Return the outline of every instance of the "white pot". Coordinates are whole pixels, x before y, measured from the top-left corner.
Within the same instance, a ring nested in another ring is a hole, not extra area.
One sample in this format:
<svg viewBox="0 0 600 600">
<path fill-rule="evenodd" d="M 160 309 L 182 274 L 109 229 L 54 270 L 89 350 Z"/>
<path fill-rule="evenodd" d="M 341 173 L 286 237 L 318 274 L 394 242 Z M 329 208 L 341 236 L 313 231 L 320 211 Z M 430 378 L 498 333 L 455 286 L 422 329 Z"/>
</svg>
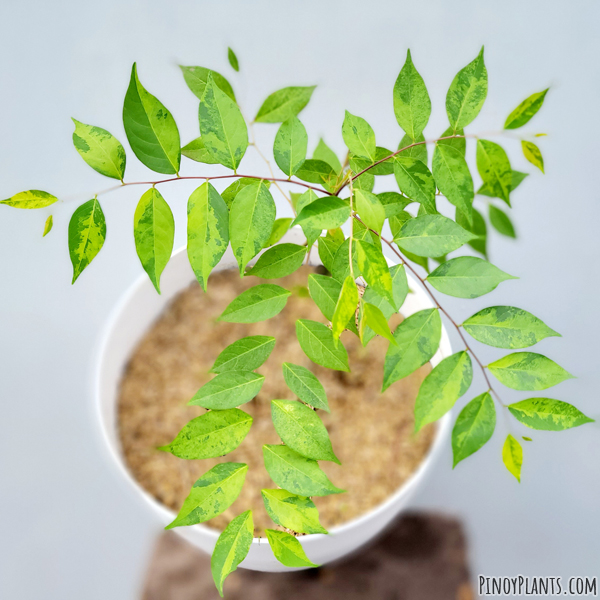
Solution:
<svg viewBox="0 0 600 600">
<path fill-rule="evenodd" d="M 133 284 L 113 311 L 108 323 L 99 349 L 95 385 L 95 397 L 102 437 L 116 467 L 137 493 L 156 514 L 160 523 L 166 525 L 174 519 L 175 514 L 148 494 L 134 479 L 125 464 L 120 444 L 117 426 L 117 404 L 121 379 L 126 365 L 138 342 L 176 294 L 196 279 L 187 259 L 186 249 L 182 248 L 173 255 L 161 278 L 161 295 L 157 294 L 146 273 Z M 409 499 L 431 469 L 432 463 L 448 437 L 450 418 L 448 413 L 438 422 L 434 441 L 427 455 L 415 473 L 388 499 L 366 514 L 331 529 L 329 534 L 311 534 L 298 538 L 311 560 L 318 564 L 324 564 L 340 558 L 356 550 L 379 534 L 406 506 Z M 249 569 L 272 572 L 294 570 L 284 566 L 276 560 L 266 540 L 255 537 L 248 555 L 241 566 Z M 220 533 L 202 524 L 192 526 L 175 528 L 176 532 L 197 547 L 210 554 Z M 432 302 L 416 281 L 409 276 L 410 293 L 402 308 L 403 315 L 408 316 L 420 310 L 432 307 Z M 442 328 L 441 346 L 431 361 L 433 366 L 452 353 L 446 330 Z M 238 268 L 229 247 L 217 269 Z M 301 232 L 291 230 L 282 241 L 302 243 L 303 239 Z M 317 253 L 313 250 L 313 264 L 319 264 Z"/>
</svg>

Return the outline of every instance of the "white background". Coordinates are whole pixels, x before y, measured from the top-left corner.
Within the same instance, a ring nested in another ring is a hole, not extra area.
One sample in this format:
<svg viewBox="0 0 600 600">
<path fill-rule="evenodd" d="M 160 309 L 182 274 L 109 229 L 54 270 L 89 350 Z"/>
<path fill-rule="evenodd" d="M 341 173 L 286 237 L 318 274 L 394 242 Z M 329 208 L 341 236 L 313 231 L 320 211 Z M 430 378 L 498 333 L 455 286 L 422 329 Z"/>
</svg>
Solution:
<svg viewBox="0 0 600 600">
<path fill-rule="evenodd" d="M 577 376 L 547 394 L 574 403 L 591 417 L 600 417 L 598 406 L 598 203 L 600 54 L 599 3 L 543 1 L 297 2 L 176 2 L 105 0 L 101 2 L 3 2 L 0 8 L 0 196 L 7 197 L 23 189 L 42 188 L 66 201 L 41 211 L 21 211 L 0 205 L 0 383 L 0 597 L 12 600 L 135 599 L 158 527 L 145 507 L 126 491 L 106 459 L 92 411 L 90 380 L 96 343 L 112 306 L 141 272 L 132 241 L 132 215 L 142 188 L 128 188 L 101 198 L 108 225 L 106 246 L 73 288 L 67 246 L 67 222 L 76 205 L 112 183 L 88 168 L 71 145 L 72 118 L 107 128 L 125 143 L 120 113 L 132 62 L 137 61 L 141 82 L 175 114 L 184 144 L 198 135 L 197 100 L 186 87 L 176 64 L 201 65 L 223 72 L 232 82 L 247 116 L 252 116 L 268 93 L 287 85 L 319 85 L 303 116 L 313 148 L 321 135 L 341 154 L 344 150 L 340 130 L 344 108 L 367 119 L 374 126 L 380 144 L 394 148 L 401 135 L 392 112 L 392 87 L 408 47 L 429 88 L 434 113 L 425 134 L 431 139 L 446 129 L 444 95 L 455 73 L 476 56 L 484 43 L 490 91 L 483 112 L 469 128 L 473 133 L 499 130 L 509 112 L 529 94 L 551 86 L 545 107 L 524 131 L 550 134 L 539 141 L 547 165 L 545 177 L 522 159 L 517 141 L 492 138 L 506 146 L 515 168 L 532 173 L 513 197 L 518 242 L 492 235 L 491 258 L 499 267 L 521 278 L 501 285 L 494 293 L 476 301 L 446 300 L 459 321 L 490 304 L 512 304 L 532 311 L 564 335 L 536 346 Z M 452 471 L 450 447 L 413 503 L 463 517 L 468 532 L 473 575 L 600 575 L 600 451 L 598 424 L 562 433 L 534 433 L 534 443 L 526 444 L 521 486 L 503 468 L 500 457 L 505 422 L 501 418 L 494 438 L 483 450 Z M 177 215 L 176 247 L 184 243 L 186 198 L 195 185 L 179 183 L 161 189 Z M 139 164 L 129 150 L 126 180 L 160 179 Z M 238 53 L 242 73 L 235 75 L 225 60 L 228 44 Z M 264 165 L 249 153 L 242 170 L 266 174 Z M 183 174 L 207 173 L 209 168 L 185 160 Z M 54 214 L 55 228 L 44 240 L 41 235 L 47 214 Z M 274 128 L 262 125 L 268 151 Z M 502 390 L 506 402 L 525 395 Z M 483 348 L 486 361 L 498 354 Z"/>
</svg>

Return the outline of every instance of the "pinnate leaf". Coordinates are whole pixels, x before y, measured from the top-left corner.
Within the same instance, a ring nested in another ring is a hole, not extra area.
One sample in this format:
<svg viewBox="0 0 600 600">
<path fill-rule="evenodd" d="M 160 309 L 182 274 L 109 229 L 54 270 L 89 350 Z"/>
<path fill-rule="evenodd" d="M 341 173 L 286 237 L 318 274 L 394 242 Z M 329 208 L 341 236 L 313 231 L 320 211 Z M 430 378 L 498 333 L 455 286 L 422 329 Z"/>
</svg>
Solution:
<svg viewBox="0 0 600 600">
<path fill-rule="evenodd" d="M 229 219 L 229 227 L 232 250 L 240 268 L 240 274 L 243 274 L 247 263 L 258 254 L 271 235 L 276 214 L 276 209 L 274 201 L 266 185 L 262 181 L 244 186 L 238 193 L 231 205 Z"/>
<path fill-rule="evenodd" d="M 496 422 L 496 414 L 493 399 L 488 391 L 471 400 L 462 410 L 456 420 L 452 433 L 453 468 L 461 461 L 478 451 L 492 437 Z"/>
<path fill-rule="evenodd" d="M 332 331 L 324 324 L 309 320 L 301 319 L 296 320 L 296 331 L 298 340 L 302 349 L 307 356 L 315 363 L 328 368 L 343 371 L 349 371 L 348 356 L 343 344 L 336 344 L 334 340 Z"/>
<path fill-rule="evenodd" d="M 529 162 L 538 168 L 544 173 L 544 163 L 543 158 L 539 149 L 534 143 L 524 140 L 521 143 L 524 156 Z"/>
<path fill-rule="evenodd" d="M 265 467 L 271 478 L 279 487 L 292 493 L 307 497 L 316 496 L 323 496 L 340 493 L 344 491 L 333 485 L 318 465 L 317 461 L 305 457 L 284 445 L 263 445 L 263 452 Z"/>
<path fill-rule="evenodd" d="M 248 134 L 246 124 L 237 103 L 218 87 L 210 73 L 199 106 L 199 125 L 205 148 L 213 158 L 220 164 L 235 171 L 238 167 L 244 155 L 248 145 Z"/>
<path fill-rule="evenodd" d="M 478 56 L 470 63 L 458 72 L 451 84 L 446 97 L 446 108 L 450 124 L 455 132 L 463 128 L 472 122 L 479 113 L 487 96 L 488 84 L 487 71 L 484 62 L 484 51 L 483 46 Z"/>
<path fill-rule="evenodd" d="M 546 398 L 532 398 L 508 405 L 508 409 L 515 418 L 528 427 L 536 430 L 561 431 L 582 425 L 588 423 L 594 422 L 594 420 L 589 418 L 571 404 L 558 400 Z"/>
<path fill-rule="evenodd" d="M 505 441 L 502 452 L 502 457 L 504 464 L 509 472 L 520 482 L 521 480 L 521 470 L 523 459 L 523 455 L 522 448 L 518 441 L 509 433 Z"/>
<path fill-rule="evenodd" d="M 220 164 L 207 149 L 204 144 L 204 139 L 201 137 L 197 137 L 181 149 L 182 155 L 195 161 L 207 164 Z"/>
<path fill-rule="evenodd" d="M 308 103 L 316 86 L 308 87 L 287 87 L 279 90 L 269 95 L 260 108 L 255 118 L 256 122 L 274 123 L 283 122 L 293 116 L 297 116 L 298 114 Z"/>
<path fill-rule="evenodd" d="M 420 135 L 427 124 L 431 113 L 431 102 L 424 81 L 414 66 L 411 55 L 408 49 L 405 63 L 395 83 L 393 91 L 394 111 L 399 125 L 411 139 L 415 140 Z"/>
<path fill-rule="evenodd" d="M 324 142 L 323 138 L 320 138 L 319 142 L 313 154 L 312 158 L 321 161 L 328 163 L 333 169 L 336 173 L 340 173 L 342 170 L 342 166 L 337 156 L 333 150 Z"/>
<path fill-rule="evenodd" d="M 424 206 L 428 213 L 431 214 L 436 212 L 435 201 L 436 185 L 433 177 L 426 165 L 422 161 L 412 157 L 401 154 L 396 157 L 394 164 L 394 172 L 396 180 L 401 191 L 408 197 Z"/>
<path fill-rule="evenodd" d="M 242 562 L 249 552 L 253 540 L 254 528 L 252 515 L 252 511 L 248 510 L 235 518 L 230 522 L 226 529 L 222 532 L 217 541 L 211 559 L 211 571 L 218 591 L 221 597 L 223 597 L 223 585 L 227 576 L 237 569 L 238 565 Z"/>
<path fill-rule="evenodd" d="M 462 228 L 451 219 L 438 214 L 426 214 L 409 220 L 402 227 L 398 236 L 393 239 L 400 248 L 418 256 L 439 257 L 459 248 L 474 237 L 472 233 Z"/>
<path fill-rule="evenodd" d="M 87 164 L 102 175 L 120 180 L 124 178 L 126 160 L 125 150 L 119 141 L 110 133 L 102 128 L 85 124 L 73 119 L 75 130 L 73 134 L 73 142 L 78 152 Z"/>
<path fill-rule="evenodd" d="M 277 245 L 270 248 L 261 255 L 255 264 L 246 274 L 268 279 L 275 279 L 284 277 L 294 272 L 301 266 L 306 255 L 306 248 L 295 244 L 287 243 Z"/>
<path fill-rule="evenodd" d="M 307 151 L 308 137 L 304 125 L 294 115 L 282 123 L 276 135 L 274 142 L 273 154 L 276 162 L 279 167 L 284 173 L 290 177 L 296 173 L 305 161 Z"/>
<path fill-rule="evenodd" d="M 172 115 L 160 101 L 146 90 L 140 82 L 137 73 L 136 65 L 134 62 L 129 86 L 125 98 L 123 112 L 123 121 L 126 134 L 131 147 L 138 159 L 146 166 L 156 172 L 167 174 L 175 174 L 179 172 L 181 156 L 179 131 Z"/>
<path fill-rule="evenodd" d="M 319 566 L 311 562 L 306 555 L 302 546 L 296 537 L 286 532 L 270 529 L 266 529 L 267 538 L 273 553 L 279 562 L 288 567 L 315 567 Z"/>
<path fill-rule="evenodd" d="M 23 209 L 33 209 L 44 208 L 53 204 L 58 201 L 58 198 L 46 192 L 39 190 L 30 190 L 18 193 L 7 199 L 0 201 L 0 204 L 5 204 L 12 207 Z"/>
<path fill-rule="evenodd" d="M 183 459 L 205 459 L 223 456 L 237 448 L 249 431 L 253 420 L 251 416 L 236 408 L 225 410 L 210 411 L 189 421 L 170 444 L 159 448 Z"/>
<path fill-rule="evenodd" d="M 427 277 L 427 281 L 438 291 L 451 296 L 470 299 L 479 297 L 492 291 L 503 281 L 516 278 L 502 271 L 487 261 L 476 257 L 463 256 L 451 259 L 440 265 Z"/>
<path fill-rule="evenodd" d="M 226 250 L 229 243 L 229 212 L 224 201 L 215 188 L 209 182 L 205 182 L 189 196 L 187 208 L 187 252 L 189 261 L 198 281 L 206 292 L 210 272 L 219 262 Z"/>
<path fill-rule="evenodd" d="M 187 526 L 204 522 L 218 515 L 228 508 L 235 500 L 241 491 L 248 468 L 246 464 L 229 462 L 219 464 L 212 468 L 195 482 L 188 496 L 184 502 L 175 520 L 164 528 L 169 529 L 180 526 Z"/>
<path fill-rule="evenodd" d="M 518 105 L 510 114 L 507 118 L 503 129 L 515 129 L 523 126 L 538 112 L 542 105 L 549 87 L 541 92 L 533 94 Z"/>
<path fill-rule="evenodd" d="M 427 166 L 428 156 L 427 145 L 423 133 L 422 133 L 413 139 L 407 134 L 404 135 L 399 143 L 398 150 L 402 150 L 401 156 L 406 157 L 411 157 L 419 160 Z"/>
<path fill-rule="evenodd" d="M 293 220 L 292 218 L 287 217 L 285 218 L 279 218 L 275 220 L 269 239 L 264 243 L 263 247 L 266 248 L 274 245 L 281 240 L 282 237 L 286 234 L 290 227 Z"/>
<path fill-rule="evenodd" d="M 359 334 L 364 345 L 366 343 L 365 336 L 365 330 L 368 327 L 375 333 L 389 340 L 392 344 L 397 345 L 397 343 L 391 332 L 386 318 L 382 311 L 375 305 L 365 302 L 362 307 Z"/>
<path fill-rule="evenodd" d="M 279 286 L 272 284 L 259 284 L 243 292 L 228 305 L 218 320 L 234 323 L 253 323 L 269 319 L 278 314 L 284 308 L 288 298 L 291 293 L 287 290 Z"/>
<path fill-rule="evenodd" d="M 201 387 L 188 404 L 201 406 L 207 409 L 221 410 L 234 408 L 251 400 L 258 394 L 264 381 L 264 376 L 248 371 L 227 371 L 220 374 Z"/>
<path fill-rule="evenodd" d="M 239 339 L 228 346 L 220 353 L 212 367 L 210 372 L 217 373 L 223 373 L 229 371 L 253 371 L 262 365 L 269 357 L 275 345 L 275 337 L 258 335 L 256 336 L 250 336 Z"/>
<path fill-rule="evenodd" d="M 336 345 L 342 332 L 343 332 L 349 322 L 354 316 L 357 309 L 359 296 L 355 281 L 350 275 L 344 281 L 332 318 L 332 330 L 334 341 Z"/>
<path fill-rule="evenodd" d="M 73 267 L 73 274 L 72 283 L 74 283 L 83 271 L 92 261 L 102 248 L 106 237 L 106 224 L 104 214 L 97 198 L 86 202 L 77 208 L 70 219 L 68 231 L 69 254 Z"/>
<path fill-rule="evenodd" d="M 422 310 L 405 319 L 395 330 L 394 335 L 397 345 L 390 344 L 386 355 L 384 367 L 383 392 L 393 383 L 407 376 L 426 363 L 433 357 L 437 350 L 441 339 L 441 321 L 439 313 L 436 308 Z"/>
<path fill-rule="evenodd" d="M 356 240 L 354 245 L 356 246 L 356 256 L 359 270 L 367 283 L 375 292 L 385 299 L 395 308 L 397 308 L 395 299 L 393 293 L 393 285 L 389 267 L 380 247 L 363 240 Z"/>
<path fill-rule="evenodd" d="M 532 314 L 524 310 L 509 306 L 493 306 L 482 310 L 467 319 L 463 324 L 464 329 L 474 338 L 478 341 L 494 347 L 509 349 L 519 349 L 529 347 L 550 336 L 560 336 L 560 334 L 553 330 Z"/>
<path fill-rule="evenodd" d="M 450 410 L 461 396 L 465 394 L 471 384 L 473 374 L 471 360 L 467 352 L 463 351 L 454 354 L 442 360 L 426 377 L 420 387 L 415 403 L 415 432 L 420 430 L 424 425 L 436 421 Z"/>
<path fill-rule="evenodd" d="M 476 160 L 478 171 L 489 193 L 495 197 L 502 198 L 510 207 L 510 193 L 512 189 L 512 172 L 509 160 L 505 152 L 501 146 L 487 140 L 478 139 L 477 144 Z"/>
<path fill-rule="evenodd" d="M 202 99 L 208 80 L 210 75 L 217 86 L 234 101 L 236 100 L 234 92 L 228 80 L 218 72 L 203 67 L 195 66 L 180 66 L 186 83 L 190 89 L 198 99 Z"/>
<path fill-rule="evenodd" d="M 314 534 L 328 532 L 320 525 L 318 511 L 314 503 L 308 498 L 294 494 L 282 489 L 263 489 L 261 492 L 266 510 L 272 520 L 280 526 L 298 533 Z"/>
<path fill-rule="evenodd" d="M 333 451 L 327 430 L 314 410 L 302 403 L 295 400 L 272 400 L 271 405 L 272 420 L 277 433 L 284 443 L 293 450 L 305 457 L 317 460 L 327 460 L 341 464 Z"/>
<path fill-rule="evenodd" d="M 261 183 L 269 189 L 271 185 L 271 181 L 248 177 L 242 177 L 236 180 L 223 191 L 221 195 L 228 208 L 230 208 L 234 200 L 238 194 L 245 186 L 256 185 Z"/>
<path fill-rule="evenodd" d="M 318 198 L 302 208 L 293 223 L 304 226 L 308 225 L 312 229 L 320 231 L 324 229 L 333 229 L 338 227 L 347 221 L 350 216 L 350 208 L 348 203 L 341 199 L 334 197 L 326 197 L 324 198 Z"/>
<path fill-rule="evenodd" d="M 372 229 L 380 233 L 382 229 L 386 216 L 385 210 L 379 199 L 376 195 L 359 189 L 354 191 L 354 195 L 356 210 L 367 228 Z"/>
<path fill-rule="evenodd" d="M 574 377 L 552 360 L 540 354 L 529 352 L 514 352 L 488 365 L 489 370 L 500 382 L 510 388 L 525 391 L 537 391 L 546 389 Z"/>
<path fill-rule="evenodd" d="M 305 367 L 286 362 L 283 365 L 283 375 L 286 383 L 290 390 L 309 406 L 330 412 L 326 394 L 323 386 L 315 375 Z"/>
</svg>

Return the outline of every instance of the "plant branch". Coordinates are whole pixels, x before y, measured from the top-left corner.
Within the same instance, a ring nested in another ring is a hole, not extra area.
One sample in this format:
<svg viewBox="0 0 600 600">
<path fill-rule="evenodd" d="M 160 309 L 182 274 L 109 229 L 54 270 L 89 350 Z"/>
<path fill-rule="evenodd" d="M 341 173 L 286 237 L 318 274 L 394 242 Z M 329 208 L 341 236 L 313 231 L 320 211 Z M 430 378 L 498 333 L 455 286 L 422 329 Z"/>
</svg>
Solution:
<svg viewBox="0 0 600 600">
<path fill-rule="evenodd" d="M 473 358 L 480 368 L 490 392 L 494 395 L 500 404 L 505 407 L 499 395 L 495 390 L 492 385 L 485 367 L 481 361 L 470 346 L 461 328 L 447 311 L 440 303 L 427 285 L 425 281 L 414 268 L 400 253 L 392 244 L 392 242 L 386 239 L 373 229 L 368 229 L 374 234 L 378 236 L 392 251 L 405 267 L 409 269 L 412 274 L 417 278 L 436 306 L 446 317 L 455 328 L 459 335 L 465 347 L 465 350 L 470 353 Z M 354 215 L 352 216 L 364 225 L 364 224 L 358 216 Z"/>
</svg>

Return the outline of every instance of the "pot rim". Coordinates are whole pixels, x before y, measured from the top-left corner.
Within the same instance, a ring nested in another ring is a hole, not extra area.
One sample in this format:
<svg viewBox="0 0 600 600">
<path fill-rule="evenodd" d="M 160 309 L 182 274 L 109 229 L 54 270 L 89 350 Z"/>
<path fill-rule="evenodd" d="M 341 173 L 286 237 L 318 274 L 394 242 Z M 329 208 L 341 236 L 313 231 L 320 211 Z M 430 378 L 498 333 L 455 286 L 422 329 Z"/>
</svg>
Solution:
<svg viewBox="0 0 600 600">
<path fill-rule="evenodd" d="M 160 502 L 141 486 L 127 467 L 123 455 L 120 441 L 117 436 L 114 444 L 109 431 L 110 424 L 106 422 L 102 411 L 103 403 L 102 382 L 104 367 L 104 360 L 118 321 L 125 308 L 132 300 L 142 287 L 152 285 L 145 272 L 140 274 L 121 296 L 110 312 L 97 343 L 94 355 L 94 373 L 92 379 L 94 403 L 94 420 L 97 424 L 97 431 L 114 464 L 128 483 L 129 490 L 136 492 L 166 520 L 172 521 L 177 516 L 175 512 Z M 434 440 L 418 467 L 397 489 L 382 502 L 359 516 L 332 527 L 327 534 L 305 534 L 297 537 L 303 544 L 310 543 L 357 528 L 389 509 L 414 487 L 438 456 L 450 428 L 451 410 L 435 422 L 436 429 Z M 438 350 L 430 362 L 435 365 L 452 353 L 450 341 L 443 322 L 440 344 Z M 222 532 L 205 524 L 201 523 L 189 526 L 200 530 L 215 542 Z M 411 274 L 407 273 L 410 290 L 418 290 L 427 304 L 434 305 Z M 170 261 L 188 251 L 185 243 L 172 253 Z M 252 545 L 265 544 L 265 538 L 253 537 Z M 388 264 L 393 265 L 398 263 L 386 257 Z M 309 264 L 316 266 L 322 263 L 311 260 Z M 117 429 L 118 423 L 116 418 L 111 427 Z"/>
</svg>

